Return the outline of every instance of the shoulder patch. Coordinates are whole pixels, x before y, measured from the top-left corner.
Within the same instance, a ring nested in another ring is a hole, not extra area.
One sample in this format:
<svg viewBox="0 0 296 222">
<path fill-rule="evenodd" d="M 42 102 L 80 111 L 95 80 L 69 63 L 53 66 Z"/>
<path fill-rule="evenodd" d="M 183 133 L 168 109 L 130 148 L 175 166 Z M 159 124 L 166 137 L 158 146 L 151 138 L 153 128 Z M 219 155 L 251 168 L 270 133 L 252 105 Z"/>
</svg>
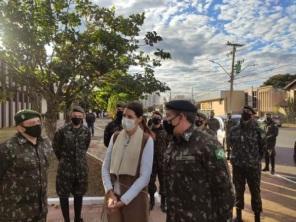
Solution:
<svg viewBox="0 0 296 222">
<path fill-rule="evenodd" d="M 215 155 L 218 160 L 225 159 L 225 154 L 223 149 L 216 149 L 215 151 Z"/>
</svg>

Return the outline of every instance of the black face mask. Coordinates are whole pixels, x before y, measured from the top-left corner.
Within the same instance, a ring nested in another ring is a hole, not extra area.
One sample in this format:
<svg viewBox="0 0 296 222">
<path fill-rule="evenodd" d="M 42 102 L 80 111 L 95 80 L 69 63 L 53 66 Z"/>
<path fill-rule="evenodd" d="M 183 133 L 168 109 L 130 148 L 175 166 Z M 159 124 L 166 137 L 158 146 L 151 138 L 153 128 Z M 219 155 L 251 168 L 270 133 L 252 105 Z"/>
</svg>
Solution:
<svg viewBox="0 0 296 222">
<path fill-rule="evenodd" d="M 25 129 L 25 133 L 28 134 L 28 135 L 36 138 L 41 136 L 41 125 L 39 125 L 41 124 L 29 127 L 24 127 Z"/>
<path fill-rule="evenodd" d="M 251 114 L 247 113 L 248 112 L 243 112 L 241 117 L 243 121 L 247 121 L 251 119 Z"/>
<path fill-rule="evenodd" d="M 78 125 L 82 123 L 82 119 L 80 118 L 75 117 L 71 118 L 72 123 L 77 126 Z"/>
<path fill-rule="evenodd" d="M 270 123 L 272 122 L 272 118 L 271 117 L 267 117 L 266 120 L 269 124 Z"/>
<path fill-rule="evenodd" d="M 195 123 L 197 127 L 199 127 L 203 125 L 203 121 L 201 120 L 196 120 Z"/>
<path fill-rule="evenodd" d="M 152 118 L 152 121 L 154 125 L 157 125 L 161 123 L 161 119 L 157 118 Z"/>
<path fill-rule="evenodd" d="M 167 133 L 171 135 L 172 135 L 174 130 L 174 126 L 166 120 L 163 121 L 163 126 Z"/>
</svg>

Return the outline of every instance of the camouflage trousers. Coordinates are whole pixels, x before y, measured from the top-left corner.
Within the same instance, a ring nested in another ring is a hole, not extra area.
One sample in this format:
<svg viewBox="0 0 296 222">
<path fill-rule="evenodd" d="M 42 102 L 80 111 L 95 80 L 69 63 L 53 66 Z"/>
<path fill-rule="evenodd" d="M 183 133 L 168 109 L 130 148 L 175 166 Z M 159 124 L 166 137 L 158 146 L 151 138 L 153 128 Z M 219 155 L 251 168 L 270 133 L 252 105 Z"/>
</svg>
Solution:
<svg viewBox="0 0 296 222">
<path fill-rule="evenodd" d="M 275 155 L 276 157 L 275 145 L 269 145 L 271 146 L 267 146 L 267 148 L 264 155 L 265 155 L 265 168 L 267 168 L 268 170 L 269 166 L 269 162 L 271 162 L 271 168 L 274 169 L 275 167 Z"/>
<path fill-rule="evenodd" d="M 240 209 L 244 209 L 244 195 L 246 182 L 248 184 L 251 196 L 251 202 L 252 210 L 255 212 L 261 212 L 262 210 L 262 204 L 260 190 L 261 171 L 261 167 L 259 168 L 251 168 L 241 167 L 233 165 L 233 182 L 235 187 L 236 199 L 235 206 Z"/>
</svg>

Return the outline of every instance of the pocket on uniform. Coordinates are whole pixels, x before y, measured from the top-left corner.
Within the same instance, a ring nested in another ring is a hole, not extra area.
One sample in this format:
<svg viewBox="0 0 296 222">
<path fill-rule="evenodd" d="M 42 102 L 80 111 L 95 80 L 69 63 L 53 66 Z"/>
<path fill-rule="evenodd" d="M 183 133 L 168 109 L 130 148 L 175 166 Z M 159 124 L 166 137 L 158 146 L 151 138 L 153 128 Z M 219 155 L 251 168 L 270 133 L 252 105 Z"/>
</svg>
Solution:
<svg viewBox="0 0 296 222">
<path fill-rule="evenodd" d="M 35 169 L 39 168 L 38 167 L 38 165 L 37 165 L 35 157 L 31 156 L 28 156 L 28 154 L 21 154 L 17 156 L 16 161 L 16 168 L 22 171 L 30 170 Z"/>
</svg>

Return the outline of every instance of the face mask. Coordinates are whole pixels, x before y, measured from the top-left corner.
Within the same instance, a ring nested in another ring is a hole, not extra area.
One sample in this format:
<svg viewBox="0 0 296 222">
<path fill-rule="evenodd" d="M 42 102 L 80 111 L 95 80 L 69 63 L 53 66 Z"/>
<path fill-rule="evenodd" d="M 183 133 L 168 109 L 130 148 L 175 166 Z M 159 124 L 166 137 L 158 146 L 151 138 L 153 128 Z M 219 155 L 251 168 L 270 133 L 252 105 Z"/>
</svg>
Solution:
<svg viewBox="0 0 296 222">
<path fill-rule="evenodd" d="M 135 127 L 135 120 L 131 119 L 128 119 L 124 117 L 122 119 L 122 127 L 126 130 L 128 131 L 134 129 Z"/>
<path fill-rule="evenodd" d="M 243 121 L 247 121 L 251 119 L 251 114 L 247 113 L 248 112 L 243 112 L 242 115 L 242 117 L 241 117 Z"/>
<path fill-rule="evenodd" d="M 36 125 L 34 126 L 28 127 L 24 127 L 25 129 L 25 133 L 31 136 L 36 138 L 41 136 L 41 125 Z"/>
<path fill-rule="evenodd" d="M 82 120 L 81 118 L 80 118 L 75 117 L 71 118 L 72 123 L 76 126 L 80 124 L 81 124 Z"/>
<path fill-rule="evenodd" d="M 199 127 L 203 125 L 203 121 L 201 120 L 196 120 L 195 124 L 196 124 L 197 127 Z"/>
<path fill-rule="evenodd" d="M 172 135 L 174 130 L 174 126 L 166 120 L 163 121 L 163 126 L 167 133 L 171 135 Z"/>
<path fill-rule="evenodd" d="M 157 118 L 152 118 L 152 120 L 153 124 L 157 125 L 161 123 L 161 119 Z"/>
<path fill-rule="evenodd" d="M 267 122 L 272 122 L 272 118 L 270 117 L 268 117 L 266 118 Z"/>
</svg>

